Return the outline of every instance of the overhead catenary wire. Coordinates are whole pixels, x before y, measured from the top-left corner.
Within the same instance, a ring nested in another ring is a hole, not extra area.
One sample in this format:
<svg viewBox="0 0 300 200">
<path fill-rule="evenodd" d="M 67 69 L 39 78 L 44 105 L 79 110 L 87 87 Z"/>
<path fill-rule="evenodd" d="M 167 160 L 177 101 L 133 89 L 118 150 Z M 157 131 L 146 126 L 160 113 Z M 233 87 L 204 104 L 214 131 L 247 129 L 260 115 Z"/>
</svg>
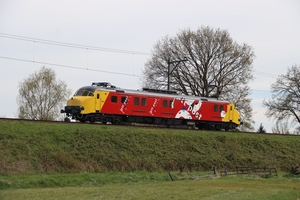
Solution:
<svg viewBox="0 0 300 200">
<path fill-rule="evenodd" d="M 134 51 L 126 50 L 116 49 L 101 47 L 84 45 L 71 43 L 62 42 L 50 40 L 48 40 L 36 38 L 22 36 L 9 34 L 4 33 L 0 33 L 0 37 L 12 39 L 25 41 L 39 43 L 51 45 L 61 46 L 73 48 L 87 49 L 91 50 L 102 51 L 118 53 L 132 54 L 139 55 L 147 55 L 145 56 L 151 55 L 150 53 L 146 52 Z"/>
<path fill-rule="evenodd" d="M 33 60 L 24 59 L 20 58 L 13 57 L 3 56 L 0 55 L 0 58 L 18 61 L 28 62 L 41 64 L 45 64 L 55 66 L 64 67 L 68 68 L 85 70 L 94 71 L 98 72 L 114 74 L 130 76 L 141 77 L 143 77 L 140 75 L 125 73 L 115 72 L 111 71 L 101 70 L 89 68 L 89 50 L 93 50 L 100 51 L 116 53 L 122 53 L 134 55 L 146 55 L 146 56 L 150 55 L 150 53 L 135 51 L 124 50 L 118 49 L 107 48 L 92 46 L 76 44 L 71 43 L 61 42 L 36 38 L 28 37 L 17 35 L 2 33 L 0 33 L 0 37 L 18 40 L 30 42 L 33 42 Z M 35 59 L 36 43 L 40 43 L 49 45 L 62 46 L 66 47 L 73 48 L 85 49 L 87 53 L 86 62 L 86 67 L 80 67 L 71 65 L 67 65 L 55 63 L 40 61 L 36 61 Z"/>
<path fill-rule="evenodd" d="M 98 72 L 113 74 L 128 76 L 130 76 L 142 78 L 142 76 L 140 75 L 124 73 L 108 71 L 95 69 L 89 68 L 80 67 L 76 66 L 68 65 L 58 64 L 46 62 L 37 61 L 33 61 L 25 59 L 15 58 L 10 57 L 0 56 L 0 58 L 5 59 L 18 61 L 34 63 L 39 64 L 41 64 L 55 66 L 68 68 L 82 70 L 86 70 Z M 270 91 L 264 90 L 252 89 L 252 91 L 261 92 L 265 92 L 270 93 Z"/>
<path fill-rule="evenodd" d="M 259 72 L 261 71 L 254 70 L 253 73 L 259 75 L 273 78 L 277 78 L 279 76 L 274 74 L 263 72 Z"/>
<path fill-rule="evenodd" d="M 86 70 L 106 73 L 122 75 L 129 76 L 142 77 L 141 75 L 137 75 L 133 74 L 116 72 L 95 69 L 89 68 L 89 58 L 88 51 L 91 50 L 102 51 L 116 53 L 121 53 L 137 55 L 144 55 L 148 56 L 152 53 L 125 50 L 108 48 L 92 46 L 78 44 L 48 40 L 42 39 L 23 36 L 3 33 L 0 33 L 0 37 L 18 40 L 32 42 L 34 43 L 33 48 L 33 60 L 30 60 L 18 58 L 3 56 L 0 55 L 0 58 L 18 61 L 28 62 L 56 66 L 82 70 Z M 86 49 L 87 53 L 87 64 L 86 68 L 84 67 L 80 67 L 71 65 L 67 65 L 55 63 L 40 61 L 36 61 L 35 58 L 35 53 L 36 49 L 35 44 L 39 43 L 51 45 L 62 46 L 71 48 L 75 48 Z M 273 74 L 254 70 L 253 73 L 258 75 L 265 76 L 273 78 L 276 78 L 278 75 Z M 261 90 L 257 90 L 253 89 L 252 91 L 265 92 L 271 92 L 269 91 Z M 134 64 L 134 59 L 133 62 Z"/>
<path fill-rule="evenodd" d="M 35 43 L 41 43 L 50 45 L 65 46 L 63 47 L 77 48 L 89 50 L 103 51 L 117 53 L 121 53 L 137 55 L 143 55 L 148 56 L 152 54 L 147 52 L 134 51 L 117 49 L 108 48 L 93 46 L 84 45 L 71 43 L 55 41 L 53 40 L 48 40 L 36 38 L 29 37 L 11 34 L 4 33 L 0 33 L 0 37 L 13 39 L 31 42 L 34 42 L 34 52 L 35 50 Z M 258 75 L 270 77 L 272 78 L 276 78 L 278 75 L 273 74 L 264 72 L 259 72 L 261 71 L 254 70 L 253 73 Z"/>
<path fill-rule="evenodd" d="M 129 76 L 142 77 L 141 75 L 138 75 L 126 73 L 115 72 L 103 70 L 101 70 L 89 68 L 80 67 L 76 66 L 60 64 L 53 63 L 40 61 L 35 61 L 24 59 L 10 57 L 0 56 L 0 58 L 5 59 L 19 61 L 34 63 L 48 65 L 62 67 L 75 69 L 82 70 L 86 70 L 98 72 L 114 74 L 121 75 Z"/>
<path fill-rule="evenodd" d="M 95 69 L 89 68 L 80 67 L 76 66 L 68 65 L 58 64 L 46 62 L 38 61 L 34 61 L 25 59 L 15 58 L 10 57 L 0 56 L 1 59 L 5 59 L 19 61 L 32 63 L 48 65 L 61 67 L 74 69 L 81 70 L 85 70 L 99 72 L 113 74 L 128 76 L 130 76 L 142 78 L 142 76 L 140 75 L 124 73 L 108 71 Z M 270 93 L 271 91 L 255 89 L 250 90 L 252 91 L 259 92 L 263 92 Z"/>
</svg>

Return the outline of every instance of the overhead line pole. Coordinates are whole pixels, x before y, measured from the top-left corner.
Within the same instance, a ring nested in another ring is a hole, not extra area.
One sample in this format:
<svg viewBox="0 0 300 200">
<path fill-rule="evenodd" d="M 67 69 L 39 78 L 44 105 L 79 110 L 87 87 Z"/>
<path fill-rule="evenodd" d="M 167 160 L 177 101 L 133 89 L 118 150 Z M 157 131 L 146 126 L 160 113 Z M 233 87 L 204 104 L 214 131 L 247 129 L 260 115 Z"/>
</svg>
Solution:
<svg viewBox="0 0 300 200">
<path fill-rule="evenodd" d="M 183 58 L 185 59 L 176 60 L 172 61 L 171 62 L 169 57 L 168 62 L 168 78 L 167 89 L 169 92 L 170 88 L 170 76 L 172 73 L 178 66 L 181 62 L 185 62 L 189 60 L 185 57 Z M 175 67 L 171 70 L 170 68 L 172 63 L 176 63 Z"/>
</svg>

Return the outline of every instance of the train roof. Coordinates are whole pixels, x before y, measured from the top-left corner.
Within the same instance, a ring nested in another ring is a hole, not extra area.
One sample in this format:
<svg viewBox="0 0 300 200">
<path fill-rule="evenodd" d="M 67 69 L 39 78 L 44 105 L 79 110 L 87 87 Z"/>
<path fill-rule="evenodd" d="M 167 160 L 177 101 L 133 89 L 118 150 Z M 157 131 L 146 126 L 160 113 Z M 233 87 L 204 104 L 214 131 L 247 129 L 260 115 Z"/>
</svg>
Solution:
<svg viewBox="0 0 300 200">
<path fill-rule="evenodd" d="M 227 102 L 229 101 L 220 100 L 213 98 L 197 96 L 189 95 L 179 94 L 175 91 L 171 91 L 158 89 L 144 88 L 141 90 L 128 89 L 120 88 L 110 84 L 109 82 L 99 82 L 95 83 L 91 83 L 93 84 L 90 86 L 85 86 L 80 88 L 80 89 L 87 90 L 94 92 L 97 90 L 113 91 L 122 93 L 137 94 L 145 95 L 158 96 L 162 96 L 175 98 L 182 97 L 192 99 L 199 99 L 199 98 L 203 101 L 214 101 L 223 102 Z"/>
</svg>

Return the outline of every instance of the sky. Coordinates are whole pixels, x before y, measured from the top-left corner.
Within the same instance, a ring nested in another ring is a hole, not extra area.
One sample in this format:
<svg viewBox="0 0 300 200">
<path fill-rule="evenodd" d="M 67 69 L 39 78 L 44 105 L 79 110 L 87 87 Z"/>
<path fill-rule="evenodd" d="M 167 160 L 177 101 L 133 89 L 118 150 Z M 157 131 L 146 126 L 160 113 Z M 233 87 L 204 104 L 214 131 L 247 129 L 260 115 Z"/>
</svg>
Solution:
<svg viewBox="0 0 300 200">
<path fill-rule="evenodd" d="M 279 75 L 286 73 L 288 68 L 294 65 L 300 65 L 300 25 L 300 1 L 296 0 L 198 0 L 125 0 L 87 0 L 83 1 L 75 0 L 54 0 L 50 1 L 32 0 L 0 0 L 0 65 L 1 69 L 0 78 L 0 90 L 1 96 L 0 117 L 13 118 L 17 117 L 18 106 L 17 101 L 19 83 L 44 66 L 55 71 L 57 79 L 64 81 L 73 94 L 78 88 L 97 82 L 107 81 L 118 87 L 133 89 L 141 89 L 142 71 L 146 62 L 151 58 L 151 53 L 155 44 L 167 35 L 173 37 L 182 30 L 189 28 L 194 31 L 203 26 L 224 30 L 228 31 L 232 39 L 240 44 L 246 43 L 252 47 L 256 56 L 253 63 L 254 74 L 254 80 L 249 83 L 252 93 L 250 97 L 252 102 L 254 125 L 256 131 L 261 123 L 269 133 L 276 122 L 267 118 L 262 102 L 271 98 L 271 84 L 275 82 Z"/>
</svg>

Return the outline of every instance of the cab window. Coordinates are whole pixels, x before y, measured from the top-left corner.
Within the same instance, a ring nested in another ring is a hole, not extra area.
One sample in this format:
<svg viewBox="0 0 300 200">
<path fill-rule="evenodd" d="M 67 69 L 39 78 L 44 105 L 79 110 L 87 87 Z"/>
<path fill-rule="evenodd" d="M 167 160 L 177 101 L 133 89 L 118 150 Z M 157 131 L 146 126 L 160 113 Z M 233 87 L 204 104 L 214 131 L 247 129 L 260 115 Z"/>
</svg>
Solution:
<svg viewBox="0 0 300 200">
<path fill-rule="evenodd" d="M 84 91 L 85 90 L 79 90 L 73 95 L 76 96 L 82 96 L 82 95 Z"/>
<path fill-rule="evenodd" d="M 94 96 L 94 93 L 92 91 L 84 90 L 79 90 L 73 95 L 76 96 Z"/>
<path fill-rule="evenodd" d="M 88 96 L 89 92 L 89 91 L 84 90 L 82 94 L 82 96 Z"/>
</svg>

